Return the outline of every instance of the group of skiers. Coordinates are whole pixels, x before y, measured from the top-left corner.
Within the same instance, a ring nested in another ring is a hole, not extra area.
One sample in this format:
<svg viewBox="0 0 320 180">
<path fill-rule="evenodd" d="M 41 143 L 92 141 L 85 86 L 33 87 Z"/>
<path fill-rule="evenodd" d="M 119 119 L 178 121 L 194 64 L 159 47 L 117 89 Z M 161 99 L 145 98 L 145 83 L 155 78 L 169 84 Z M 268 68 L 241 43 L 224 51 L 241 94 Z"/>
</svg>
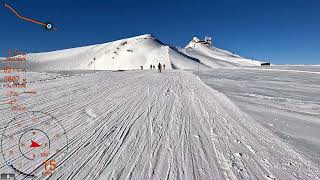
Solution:
<svg viewBox="0 0 320 180">
<path fill-rule="evenodd" d="M 159 61 L 158 68 L 158 72 L 161 73 L 163 69 L 164 71 L 165 69 L 165 64 L 162 65 Z M 151 63 L 150 68 L 151 70 L 155 69 L 155 65 L 152 65 Z"/>
<path fill-rule="evenodd" d="M 160 73 L 164 70 L 165 70 L 166 65 L 165 64 L 161 64 L 159 61 L 158 68 L 158 72 Z M 150 66 L 150 70 L 152 70 L 156 69 L 156 66 L 151 64 Z M 143 66 L 140 66 L 140 70 L 143 70 L 144 69 Z"/>
</svg>

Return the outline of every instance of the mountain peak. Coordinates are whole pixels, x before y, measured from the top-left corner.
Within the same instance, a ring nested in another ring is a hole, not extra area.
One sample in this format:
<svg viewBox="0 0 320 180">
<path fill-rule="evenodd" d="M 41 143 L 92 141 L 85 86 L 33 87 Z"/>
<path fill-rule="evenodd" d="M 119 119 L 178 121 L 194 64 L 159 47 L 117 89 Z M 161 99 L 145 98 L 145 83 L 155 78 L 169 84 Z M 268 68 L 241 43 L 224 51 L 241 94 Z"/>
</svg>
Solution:
<svg viewBox="0 0 320 180">
<path fill-rule="evenodd" d="M 193 37 L 193 38 L 186 47 L 187 48 L 196 48 L 194 47 L 198 44 L 206 45 L 204 46 L 211 47 L 212 45 L 212 37 L 208 36 L 207 36 L 203 39 L 201 39 L 197 37 Z"/>
</svg>

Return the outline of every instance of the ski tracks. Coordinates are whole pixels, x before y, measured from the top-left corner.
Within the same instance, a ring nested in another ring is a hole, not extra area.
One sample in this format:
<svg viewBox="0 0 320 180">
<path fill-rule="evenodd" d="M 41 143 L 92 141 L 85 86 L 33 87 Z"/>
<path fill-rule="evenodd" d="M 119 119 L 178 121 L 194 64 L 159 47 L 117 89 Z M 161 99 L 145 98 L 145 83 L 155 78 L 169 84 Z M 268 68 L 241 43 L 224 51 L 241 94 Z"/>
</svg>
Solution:
<svg viewBox="0 0 320 180">
<path fill-rule="evenodd" d="M 319 179 L 319 168 L 295 152 L 291 148 L 238 109 L 227 97 L 203 84 L 195 75 L 182 71 L 168 71 L 157 73 L 155 71 L 101 72 L 83 76 L 74 75 L 68 78 L 34 82 L 30 85 L 39 92 L 36 97 L 20 99 L 24 104 L 38 110 L 52 114 L 65 126 L 69 140 L 69 150 L 65 157 L 57 157 L 58 163 L 58 169 L 49 179 L 157 179 L 207 179 Z M 9 121 L 13 114 L 5 111 L 2 121 Z"/>
</svg>

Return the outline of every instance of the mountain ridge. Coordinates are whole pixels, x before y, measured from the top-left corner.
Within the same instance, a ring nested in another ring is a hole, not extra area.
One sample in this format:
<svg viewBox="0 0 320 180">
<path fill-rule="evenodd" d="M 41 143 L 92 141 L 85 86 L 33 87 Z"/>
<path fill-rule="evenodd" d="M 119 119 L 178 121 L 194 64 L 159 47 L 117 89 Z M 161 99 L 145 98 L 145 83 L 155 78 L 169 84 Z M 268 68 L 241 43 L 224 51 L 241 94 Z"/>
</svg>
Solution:
<svg viewBox="0 0 320 180">
<path fill-rule="evenodd" d="M 235 55 L 231 58 L 231 52 L 213 47 L 212 48 L 199 45 L 192 44 L 193 40 L 183 49 L 178 49 L 162 42 L 150 34 L 145 34 L 139 36 L 131 37 L 110 42 L 92 45 L 65 49 L 38 53 L 31 53 L 27 54 L 28 64 L 30 70 L 40 71 L 57 70 L 134 70 L 142 68 L 145 69 L 150 69 L 150 65 L 165 64 L 167 69 L 191 69 L 228 66 L 261 66 L 258 62 L 254 63 L 239 56 Z M 233 58 L 237 58 L 237 63 Z M 229 59 L 223 59 L 228 56 Z"/>
</svg>

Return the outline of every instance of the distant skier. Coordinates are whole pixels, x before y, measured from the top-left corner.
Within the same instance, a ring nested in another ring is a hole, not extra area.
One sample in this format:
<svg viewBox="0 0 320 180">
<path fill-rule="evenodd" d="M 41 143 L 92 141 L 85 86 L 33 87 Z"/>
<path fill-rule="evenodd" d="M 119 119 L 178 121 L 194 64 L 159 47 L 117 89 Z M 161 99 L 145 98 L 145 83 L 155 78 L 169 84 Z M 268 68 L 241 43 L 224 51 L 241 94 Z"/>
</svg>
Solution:
<svg viewBox="0 0 320 180">
<path fill-rule="evenodd" d="M 153 69 L 155 69 L 155 65 L 152 65 Z"/>
<path fill-rule="evenodd" d="M 159 62 L 158 67 L 158 72 L 161 73 L 162 67 L 162 66 Z"/>
<path fill-rule="evenodd" d="M 165 64 L 163 64 L 163 70 L 165 70 Z"/>
<path fill-rule="evenodd" d="M 143 70 L 143 66 L 140 66 L 140 70 Z"/>
<path fill-rule="evenodd" d="M 150 70 L 152 70 L 152 66 L 153 67 L 151 63 L 150 68 Z"/>
</svg>

